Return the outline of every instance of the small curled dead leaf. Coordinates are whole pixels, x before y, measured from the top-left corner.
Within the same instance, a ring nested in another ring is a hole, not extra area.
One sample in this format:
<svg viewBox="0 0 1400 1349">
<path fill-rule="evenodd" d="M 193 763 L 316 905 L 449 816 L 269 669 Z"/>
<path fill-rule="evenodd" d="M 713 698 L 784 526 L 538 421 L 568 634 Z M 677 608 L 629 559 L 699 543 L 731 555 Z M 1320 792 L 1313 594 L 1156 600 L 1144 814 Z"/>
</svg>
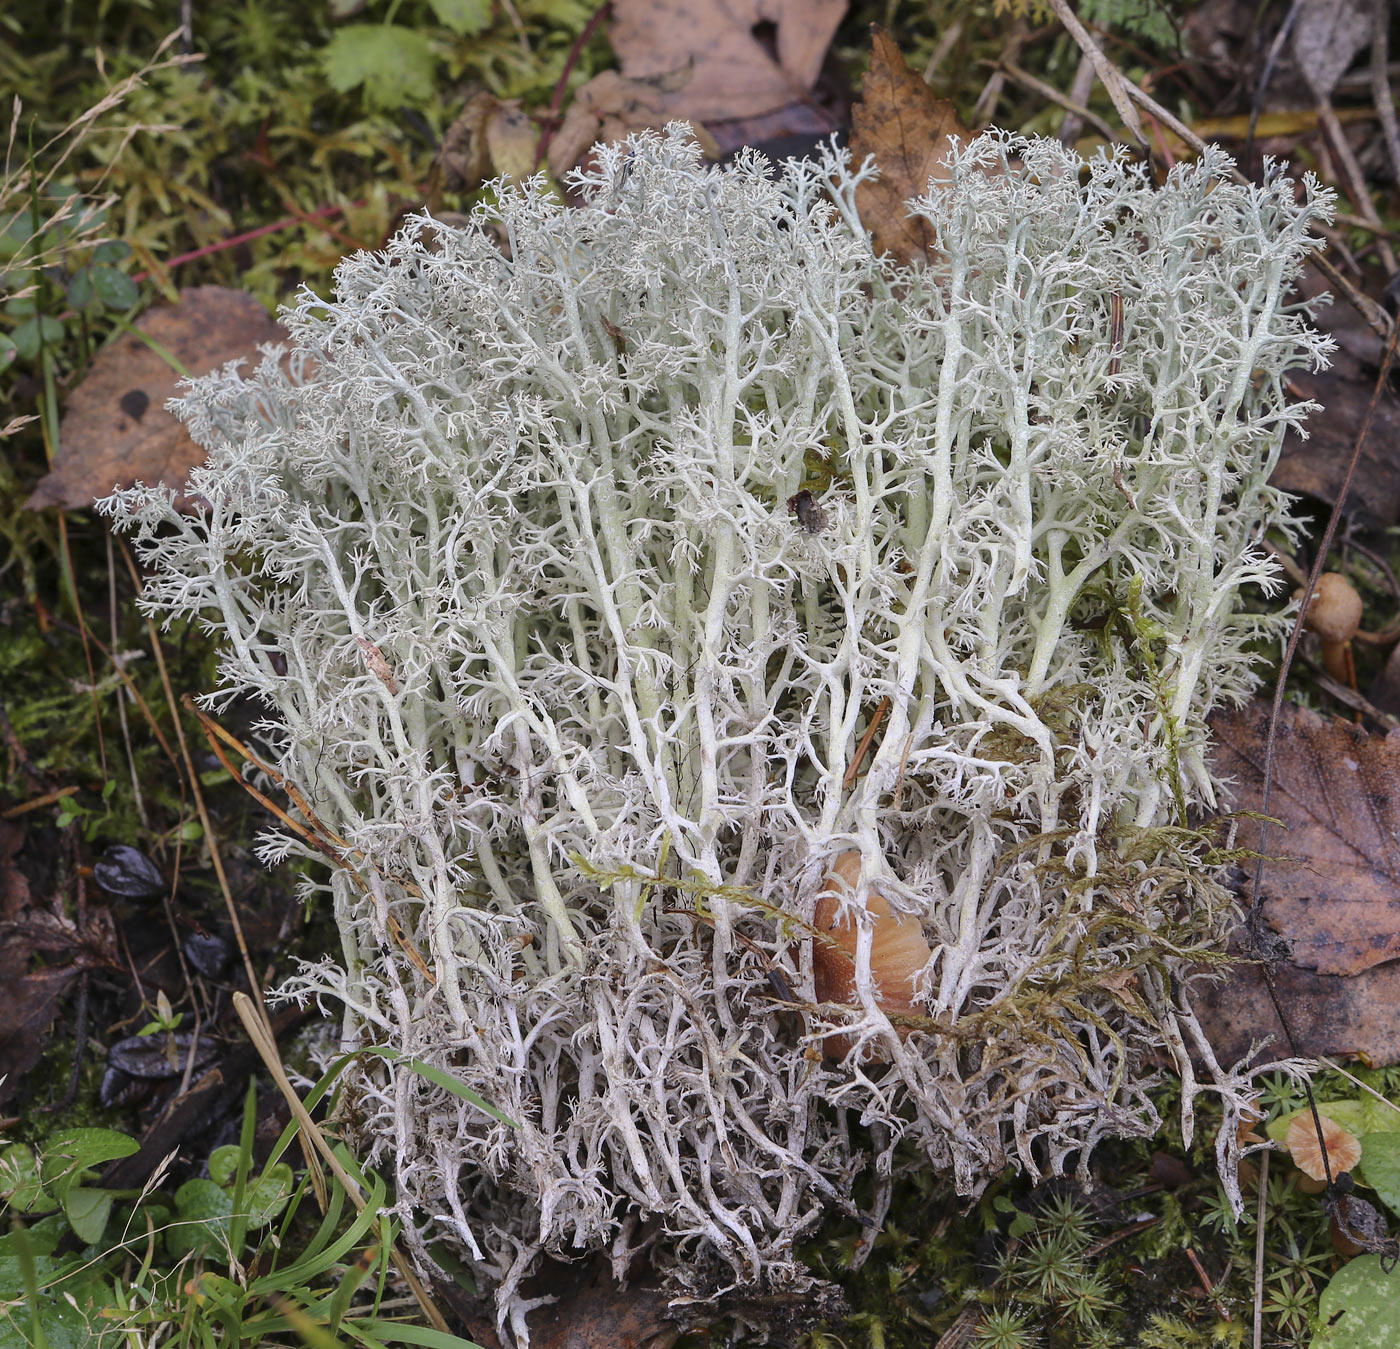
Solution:
<svg viewBox="0 0 1400 1349">
<path fill-rule="evenodd" d="M 362 651 L 366 668 L 383 683 L 391 695 L 397 695 L 399 690 L 391 668 L 378 646 L 361 637 L 356 637 L 356 641 Z"/>
</svg>

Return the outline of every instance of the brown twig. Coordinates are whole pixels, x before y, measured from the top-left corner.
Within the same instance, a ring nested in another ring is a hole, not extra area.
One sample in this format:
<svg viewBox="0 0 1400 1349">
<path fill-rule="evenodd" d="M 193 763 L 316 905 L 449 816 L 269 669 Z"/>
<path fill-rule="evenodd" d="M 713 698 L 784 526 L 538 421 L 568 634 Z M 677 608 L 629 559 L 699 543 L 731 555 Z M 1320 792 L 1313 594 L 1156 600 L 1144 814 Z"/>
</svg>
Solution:
<svg viewBox="0 0 1400 1349">
<path fill-rule="evenodd" d="M 35 798 L 0 812 L 0 819 L 13 820 L 31 812 L 53 804 L 78 792 L 79 787 L 70 785 Z"/>
<path fill-rule="evenodd" d="M 1376 245 L 1388 277 L 1395 273 L 1396 259 L 1366 184 L 1365 177 L 1346 134 L 1329 99 L 1322 99 L 1317 108 L 1320 128 L 1333 150 L 1346 181 L 1348 191 L 1363 219 L 1370 221 L 1383 230 L 1376 239 Z"/>
<path fill-rule="evenodd" d="M 1305 663 L 1321 689 L 1339 702 L 1371 719 L 1388 730 L 1400 728 L 1400 719 L 1374 705 L 1363 695 L 1335 678 L 1313 660 L 1305 658 Z"/>
<path fill-rule="evenodd" d="M 1371 90 L 1377 116 L 1380 122 L 1393 178 L 1400 184 L 1400 123 L 1397 118 L 1388 69 L 1388 41 L 1391 10 L 1391 0 L 1373 0 L 1371 51 Z"/>
<path fill-rule="evenodd" d="M 1191 1248 L 1186 1247 L 1185 1254 L 1192 1265 L 1208 1299 L 1215 1303 L 1217 1312 L 1223 1320 L 1228 1321 L 1233 1320 L 1231 1313 L 1223 1304 L 1216 1300 L 1215 1287 L 1196 1254 Z"/>
<path fill-rule="evenodd" d="M 1116 140 L 1116 133 L 1106 121 L 1083 104 L 1061 93 L 1051 85 L 1030 74 L 1010 59 L 1003 57 L 998 67 L 1016 83 L 1064 109 L 1066 113 L 1065 126 L 1069 125 L 1071 117 L 1088 123 L 1110 142 Z"/>
<path fill-rule="evenodd" d="M 1147 137 L 1125 88 L 1130 83 L 1109 60 L 1065 0 L 1049 0 L 1050 7 L 1090 61 L 1125 127 L 1145 151 L 1148 147 Z"/>
<path fill-rule="evenodd" d="M 1031 34 L 1023 20 L 1017 19 L 1013 24 L 1004 47 L 1000 63 L 984 86 L 973 109 L 971 120 L 974 127 L 983 126 L 995 118 L 996 107 L 1008 76 L 1002 65 L 1016 63 Z"/>
<path fill-rule="evenodd" d="M 852 789 L 859 775 L 863 763 L 870 750 L 876 735 L 884 719 L 891 709 L 891 699 L 885 695 L 879 703 L 847 769 L 842 782 L 842 789 L 848 791 Z"/>
<path fill-rule="evenodd" d="M 945 27 L 941 33 L 938 42 L 923 71 L 923 79 L 926 84 L 931 84 L 935 75 L 948 55 L 959 41 L 963 33 L 964 25 L 962 19 L 956 19 Z"/>
<path fill-rule="evenodd" d="M 1094 78 L 1094 66 L 1087 54 L 1082 55 L 1068 94 L 1067 104 L 1072 103 L 1086 109 L 1091 95 Z M 1067 148 L 1072 148 L 1081 133 L 1084 120 L 1082 112 L 1069 108 L 1061 122 L 1058 138 Z"/>
</svg>

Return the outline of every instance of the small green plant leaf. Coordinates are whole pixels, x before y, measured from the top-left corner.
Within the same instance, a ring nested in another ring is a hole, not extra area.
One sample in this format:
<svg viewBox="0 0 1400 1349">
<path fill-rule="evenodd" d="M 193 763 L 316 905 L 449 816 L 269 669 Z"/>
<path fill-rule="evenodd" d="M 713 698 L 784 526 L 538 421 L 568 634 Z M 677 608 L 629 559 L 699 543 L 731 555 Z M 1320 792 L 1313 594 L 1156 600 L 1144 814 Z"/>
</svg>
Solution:
<svg viewBox="0 0 1400 1349">
<path fill-rule="evenodd" d="M 29 1212 L 40 1206 L 49 1207 L 51 1202 L 43 1190 L 38 1160 L 32 1148 L 22 1143 L 15 1143 L 0 1151 L 0 1197 L 19 1212 Z"/>
<path fill-rule="evenodd" d="M 167 1248 L 172 1258 L 177 1260 L 190 1252 L 212 1245 L 223 1245 L 228 1216 L 232 1213 L 232 1199 L 228 1192 L 211 1180 L 204 1178 L 195 1178 L 184 1183 L 175 1194 L 177 1219 L 167 1232 Z"/>
<path fill-rule="evenodd" d="M 117 1131 L 103 1128 L 74 1128 L 54 1134 L 46 1141 L 42 1150 L 41 1178 L 44 1187 L 61 1203 L 84 1170 L 94 1168 L 108 1161 L 130 1156 L 139 1150 L 139 1144 L 128 1136 Z"/>
<path fill-rule="evenodd" d="M 236 1144 L 228 1144 L 215 1149 L 211 1154 L 208 1162 L 210 1177 L 217 1185 L 226 1188 L 232 1184 L 236 1176 L 240 1151 Z"/>
<path fill-rule="evenodd" d="M 1383 1271 L 1381 1256 L 1363 1255 L 1352 1260 L 1340 1270 L 1321 1294 L 1316 1332 L 1310 1349 L 1392 1349 L 1400 1340 L 1400 1279 Z"/>
<path fill-rule="evenodd" d="M 338 29 L 321 55 L 328 80 L 334 89 L 344 93 L 363 85 L 365 100 L 371 107 L 394 108 L 404 103 L 421 104 L 433 96 L 436 61 L 431 43 L 425 35 L 405 28 L 375 24 L 354 24 Z"/>
<path fill-rule="evenodd" d="M 126 243 L 119 240 L 109 240 L 98 244 L 93 253 L 92 262 L 107 265 L 118 263 L 126 259 L 131 253 L 130 247 Z"/>
<path fill-rule="evenodd" d="M 266 1225 L 280 1215 L 289 1200 L 294 1184 L 294 1174 L 290 1166 L 284 1163 L 277 1163 L 266 1170 L 250 1187 L 247 1193 L 246 1202 L 250 1223 L 256 1226 Z"/>
<path fill-rule="evenodd" d="M 139 300 L 139 289 L 129 276 L 113 267 L 95 265 L 92 269 L 92 287 L 98 299 L 109 309 L 124 310 L 132 308 Z"/>
<path fill-rule="evenodd" d="M 1361 1136 L 1362 1159 L 1358 1169 L 1358 1174 L 1363 1183 L 1375 1190 L 1381 1199 L 1392 1212 L 1400 1217 L 1400 1132 L 1375 1132 Z"/>
<path fill-rule="evenodd" d="M 64 331 L 62 323 L 52 316 L 46 315 L 29 320 L 12 331 L 10 338 L 21 359 L 32 361 L 36 358 L 42 345 L 55 346 L 62 341 Z"/>
<path fill-rule="evenodd" d="M 430 5 L 439 22 L 460 36 L 471 36 L 481 33 L 489 26 L 492 14 L 491 0 L 429 0 Z"/>
<path fill-rule="evenodd" d="M 83 310 L 88 308 L 93 304 L 95 296 L 92 281 L 92 270 L 86 266 L 77 270 L 68 281 L 65 292 L 68 303 L 75 309 Z"/>
<path fill-rule="evenodd" d="M 115 1196 L 112 1191 L 74 1184 L 63 1199 L 63 1209 L 74 1232 L 83 1242 L 90 1245 L 100 1241 L 105 1230 Z"/>
</svg>

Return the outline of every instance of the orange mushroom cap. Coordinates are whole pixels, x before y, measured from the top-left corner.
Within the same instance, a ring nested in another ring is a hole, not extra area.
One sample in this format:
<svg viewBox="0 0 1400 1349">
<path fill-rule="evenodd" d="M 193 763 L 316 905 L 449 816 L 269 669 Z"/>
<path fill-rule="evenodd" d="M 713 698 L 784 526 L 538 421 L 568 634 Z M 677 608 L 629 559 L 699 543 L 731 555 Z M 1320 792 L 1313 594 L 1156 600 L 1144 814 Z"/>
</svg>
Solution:
<svg viewBox="0 0 1400 1349">
<path fill-rule="evenodd" d="M 853 913 L 842 914 L 841 892 L 854 890 L 859 885 L 861 857 L 859 852 L 851 849 L 834 858 L 813 919 L 815 929 L 832 940 L 814 942 L 813 955 L 815 989 L 819 1002 L 855 1005 L 858 1001 L 855 976 L 855 959 L 859 929 Z M 917 1015 L 916 995 L 918 978 L 933 953 L 916 918 L 896 913 L 882 894 L 872 888 L 864 906 L 873 919 L 870 966 L 879 1007 L 889 1015 Z M 828 1036 L 826 1043 L 827 1054 L 841 1058 L 850 1046 L 847 1036 Z"/>
<path fill-rule="evenodd" d="M 1313 1180 L 1326 1181 L 1329 1168 L 1333 1180 L 1340 1174 L 1351 1171 L 1361 1159 L 1361 1145 L 1359 1139 L 1319 1109 L 1318 1120 L 1321 1127 L 1322 1143 L 1326 1146 L 1327 1168 L 1323 1163 L 1323 1152 L 1311 1110 L 1303 1110 L 1291 1120 L 1284 1141 L 1296 1165 Z"/>
<path fill-rule="evenodd" d="M 1361 598 L 1352 583 L 1342 574 L 1331 572 L 1321 575 L 1304 621 L 1307 628 L 1318 633 L 1325 642 L 1346 642 L 1353 638 L 1360 626 L 1363 606 Z"/>
</svg>

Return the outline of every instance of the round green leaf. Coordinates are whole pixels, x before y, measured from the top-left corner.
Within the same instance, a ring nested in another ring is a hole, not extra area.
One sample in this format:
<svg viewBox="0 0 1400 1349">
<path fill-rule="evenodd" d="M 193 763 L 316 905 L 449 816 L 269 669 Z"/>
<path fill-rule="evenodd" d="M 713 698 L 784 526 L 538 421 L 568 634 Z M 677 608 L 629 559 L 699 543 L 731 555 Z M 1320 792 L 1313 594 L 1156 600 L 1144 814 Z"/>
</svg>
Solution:
<svg viewBox="0 0 1400 1349">
<path fill-rule="evenodd" d="M 91 269 L 84 267 L 75 272 L 67 284 L 66 293 L 69 304 L 76 309 L 86 309 L 94 302 L 94 293 Z"/>
<path fill-rule="evenodd" d="M 47 315 L 32 319 L 16 328 L 9 336 L 21 359 L 33 360 L 37 357 L 42 343 L 52 346 L 61 342 L 64 334 L 63 325 L 55 318 Z"/>
<path fill-rule="evenodd" d="M 210 1178 L 220 1187 L 227 1187 L 233 1184 L 236 1177 L 240 1149 L 237 1145 L 229 1144 L 216 1148 L 209 1158 L 209 1166 Z"/>
<path fill-rule="evenodd" d="M 221 1247 L 224 1243 L 228 1216 L 232 1210 L 232 1200 L 228 1192 L 209 1179 L 197 1178 L 186 1182 L 177 1191 L 175 1197 L 177 1216 L 166 1234 L 167 1248 L 172 1258 L 178 1260 L 188 1253 L 212 1245 Z"/>
<path fill-rule="evenodd" d="M 0 1151 L 0 1196 L 19 1212 L 29 1212 L 39 1206 L 52 1207 L 52 1202 L 44 1192 L 41 1180 L 38 1160 L 32 1149 L 27 1144 L 15 1143 Z"/>
<path fill-rule="evenodd" d="M 111 264 L 120 262 L 130 256 L 131 250 L 127 244 L 118 240 L 109 240 L 97 245 L 94 251 L 92 260 L 99 264 Z"/>
<path fill-rule="evenodd" d="M 139 291 L 135 283 L 126 274 L 111 267 L 95 266 L 92 270 L 92 283 L 94 291 L 101 303 L 109 309 L 126 310 L 135 305 L 139 298 Z"/>
<path fill-rule="evenodd" d="M 115 1196 L 112 1191 L 75 1185 L 68 1192 L 63 1201 L 63 1209 L 75 1234 L 86 1244 L 94 1244 L 100 1241 L 105 1230 Z"/>
<path fill-rule="evenodd" d="M 1377 1191 L 1381 1199 L 1392 1212 L 1400 1217 L 1400 1132 L 1373 1132 L 1361 1137 L 1362 1158 L 1358 1168 L 1358 1174 L 1363 1183 Z"/>
<path fill-rule="evenodd" d="M 1321 1295 L 1317 1331 L 1310 1349 L 1394 1349 L 1400 1340 L 1400 1277 L 1384 1274 L 1379 1255 L 1363 1255 L 1352 1260 L 1333 1278 Z"/>
<path fill-rule="evenodd" d="M 287 1203 L 294 1185 L 294 1177 L 291 1167 L 285 1163 L 277 1163 L 267 1169 L 249 1189 L 246 1198 L 249 1223 L 255 1226 L 267 1225 L 280 1215 Z"/>
</svg>

